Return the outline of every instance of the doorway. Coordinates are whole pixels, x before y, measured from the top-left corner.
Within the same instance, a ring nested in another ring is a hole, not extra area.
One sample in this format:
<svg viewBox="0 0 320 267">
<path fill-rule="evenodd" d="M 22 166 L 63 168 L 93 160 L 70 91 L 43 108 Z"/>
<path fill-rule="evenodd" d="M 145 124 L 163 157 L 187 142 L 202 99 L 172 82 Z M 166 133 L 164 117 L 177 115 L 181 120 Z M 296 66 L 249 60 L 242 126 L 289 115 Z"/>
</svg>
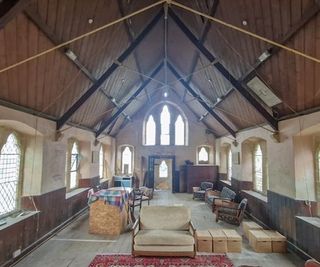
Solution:
<svg viewBox="0 0 320 267">
<path fill-rule="evenodd" d="M 148 161 L 148 179 L 147 186 L 156 189 L 169 190 L 174 193 L 179 191 L 179 186 L 177 183 L 175 172 L 175 156 L 164 156 L 149 156 Z"/>
</svg>

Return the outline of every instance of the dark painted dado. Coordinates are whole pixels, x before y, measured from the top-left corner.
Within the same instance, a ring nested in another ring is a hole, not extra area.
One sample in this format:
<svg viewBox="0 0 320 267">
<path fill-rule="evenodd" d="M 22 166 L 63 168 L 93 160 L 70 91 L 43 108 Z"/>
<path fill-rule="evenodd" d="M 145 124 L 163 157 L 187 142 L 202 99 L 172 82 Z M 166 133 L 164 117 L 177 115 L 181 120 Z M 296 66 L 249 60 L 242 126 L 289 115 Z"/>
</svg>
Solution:
<svg viewBox="0 0 320 267">
<path fill-rule="evenodd" d="M 100 177 L 98 176 L 90 178 L 85 178 L 79 179 L 79 187 L 81 188 L 85 188 L 89 187 L 92 188 L 96 187 L 100 185 Z"/>
<path fill-rule="evenodd" d="M 42 195 L 30 197 L 22 197 L 21 202 L 21 208 L 24 210 L 39 211 L 38 213 L 19 222 L 7 227 L 0 231 L 0 266 L 12 259 L 12 253 L 18 249 L 24 250 L 46 234 L 63 223 L 64 222 L 87 206 L 87 189 L 66 199 L 66 189 L 62 188 Z"/>
<path fill-rule="evenodd" d="M 297 245 L 306 252 L 313 257 L 320 261 L 320 220 L 319 216 L 318 218 L 312 217 L 314 218 L 307 217 L 297 216 L 295 222 L 296 220 L 296 233 Z"/>
</svg>

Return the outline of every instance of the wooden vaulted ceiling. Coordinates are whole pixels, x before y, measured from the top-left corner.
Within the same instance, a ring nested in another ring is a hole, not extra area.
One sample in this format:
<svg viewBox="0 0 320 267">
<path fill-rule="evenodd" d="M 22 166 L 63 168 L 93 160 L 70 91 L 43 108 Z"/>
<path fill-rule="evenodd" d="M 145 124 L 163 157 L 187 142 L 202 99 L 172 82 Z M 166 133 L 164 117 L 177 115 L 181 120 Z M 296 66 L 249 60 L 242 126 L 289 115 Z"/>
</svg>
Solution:
<svg viewBox="0 0 320 267">
<path fill-rule="evenodd" d="M 165 84 L 165 76 L 171 92 L 199 119 L 218 136 L 235 133 L 239 130 L 288 117 L 318 109 L 320 105 L 320 64 L 276 47 L 244 34 L 172 5 L 170 9 L 198 40 L 199 46 L 193 44 L 174 18 L 168 14 L 166 31 L 163 3 L 140 14 L 9 70 L 0 73 L 0 104 L 16 108 L 57 121 L 60 128 L 66 122 L 95 131 L 115 135 L 142 108 L 160 98 Z M 151 0 L 3 0 L 0 4 L 0 70 L 4 68 L 113 21 L 156 2 Z M 263 1 L 247 0 L 182 0 L 177 2 L 249 31 L 278 42 L 319 59 L 320 55 L 320 4 L 318 0 L 267 0 Z M 261 102 L 244 84 L 255 75 L 260 77 L 283 102 L 270 109 Z M 129 48 L 160 12 L 164 13 L 132 52 L 128 53 L 122 63 L 118 61 L 119 56 Z M 113 64 L 117 66 L 82 103 L 87 92 Z M 178 74 L 174 75 L 164 63 L 151 81 L 148 77 L 166 59 Z M 262 63 L 257 59 L 266 49 L 272 55 Z M 229 75 L 224 75 L 213 65 L 217 62 L 225 67 Z M 216 59 L 213 63 L 198 47 L 202 46 Z M 238 85 L 231 84 L 228 76 L 232 76 Z M 70 60 L 68 53 L 76 57 Z M 140 88 L 140 94 L 132 96 Z"/>
</svg>

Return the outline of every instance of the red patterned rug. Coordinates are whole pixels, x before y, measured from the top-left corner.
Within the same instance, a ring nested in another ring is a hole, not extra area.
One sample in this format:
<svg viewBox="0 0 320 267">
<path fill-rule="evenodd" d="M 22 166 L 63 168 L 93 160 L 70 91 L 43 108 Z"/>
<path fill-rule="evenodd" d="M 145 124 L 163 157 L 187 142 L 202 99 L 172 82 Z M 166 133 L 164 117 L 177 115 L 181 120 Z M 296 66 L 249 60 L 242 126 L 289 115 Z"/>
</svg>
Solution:
<svg viewBox="0 0 320 267">
<path fill-rule="evenodd" d="M 133 257 L 130 255 L 122 255 L 119 254 L 115 255 L 97 255 L 90 264 L 89 267 L 106 267 L 110 266 L 115 267 L 128 267 L 126 266 L 134 267 L 144 267 L 142 266 L 151 267 L 163 266 L 170 267 L 177 267 L 175 266 L 184 267 L 194 266 L 201 267 L 233 267 L 234 265 L 226 255 L 197 255 L 194 259 L 190 258 L 168 257 Z"/>
</svg>

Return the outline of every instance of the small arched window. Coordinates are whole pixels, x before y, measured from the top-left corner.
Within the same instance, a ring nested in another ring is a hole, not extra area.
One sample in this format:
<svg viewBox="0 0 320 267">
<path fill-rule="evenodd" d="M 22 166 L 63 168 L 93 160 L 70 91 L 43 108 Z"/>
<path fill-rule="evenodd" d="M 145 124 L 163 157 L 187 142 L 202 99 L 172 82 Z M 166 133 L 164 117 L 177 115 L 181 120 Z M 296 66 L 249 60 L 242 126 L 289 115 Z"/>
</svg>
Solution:
<svg viewBox="0 0 320 267">
<path fill-rule="evenodd" d="M 0 155 L 0 217 L 7 214 L 13 212 L 18 209 L 19 205 L 20 194 L 19 190 L 20 184 L 20 171 L 21 153 L 16 136 L 14 134 L 10 134 L 7 139 L 1 150 Z"/>
<path fill-rule="evenodd" d="M 229 148 L 228 153 L 227 168 L 227 179 L 231 181 L 232 175 L 232 153 L 231 148 Z"/>
<path fill-rule="evenodd" d="M 161 164 L 159 166 L 159 177 L 162 178 L 167 178 L 168 176 L 168 165 L 167 165 L 165 160 L 162 160 Z"/>
<path fill-rule="evenodd" d="M 253 161 L 254 159 L 253 169 L 254 167 L 253 175 L 254 185 L 254 189 L 259 192 L 263 192 L 264 191 L 263 184 L 263 156 L 261 148 L 259 144 L 255 146 Z"/>
<path fill-rule="evenodd" d="M 72 148 L 71 151 L 71 155 L 70 174 L 70 178 L 69 189 L 73 189 L 77 187 L 78 183 L 78 179 L 79 161 L 79 151 L 77 142 L 73 142 Z"/>
<path fill-rule="evenodd" d="M 160 117 L 161 129 L 160 140 L 160 144 L 163 145 L 169 145 L 170 143 L 170 114 L 167 105 L 165 105 L 162 110 Z"/>
<path fill-rule="evenodd" d="M 201 164 L 208 164 L 209 162 L 209 151 L 208 147 L 203 146 L 198 149 L 198 163 Z"/>
<path fill-rule="evenodd" d="M 99 174 L 100 178 L 104 178 L 104 150 L 102 144 L 99 151 Z"/>
<path fill-rule="evenodd" d="M 185 143 L 185 139 L 184 141 L 185 135 L 185 128 L 184 123 L 182 119 L 181 115 L 178 115 L 178 116 L 175 123 L 175 145 L 184 145 Z"/>
<path fill-rule="evenodd" d="M 155 145 L 156 139 L 156 125 L 154 119 L 152 115 L 150 115 L 147 121 L 146 126 L 146 145 Z"/>
<path fill-rule="evenodd" d="M 125 146 L 122 151 L 122 164 L 121 169 L 123 174 L 131 174 L 132 172 L 132 152 L 129 146 Z"/>
</svg>

